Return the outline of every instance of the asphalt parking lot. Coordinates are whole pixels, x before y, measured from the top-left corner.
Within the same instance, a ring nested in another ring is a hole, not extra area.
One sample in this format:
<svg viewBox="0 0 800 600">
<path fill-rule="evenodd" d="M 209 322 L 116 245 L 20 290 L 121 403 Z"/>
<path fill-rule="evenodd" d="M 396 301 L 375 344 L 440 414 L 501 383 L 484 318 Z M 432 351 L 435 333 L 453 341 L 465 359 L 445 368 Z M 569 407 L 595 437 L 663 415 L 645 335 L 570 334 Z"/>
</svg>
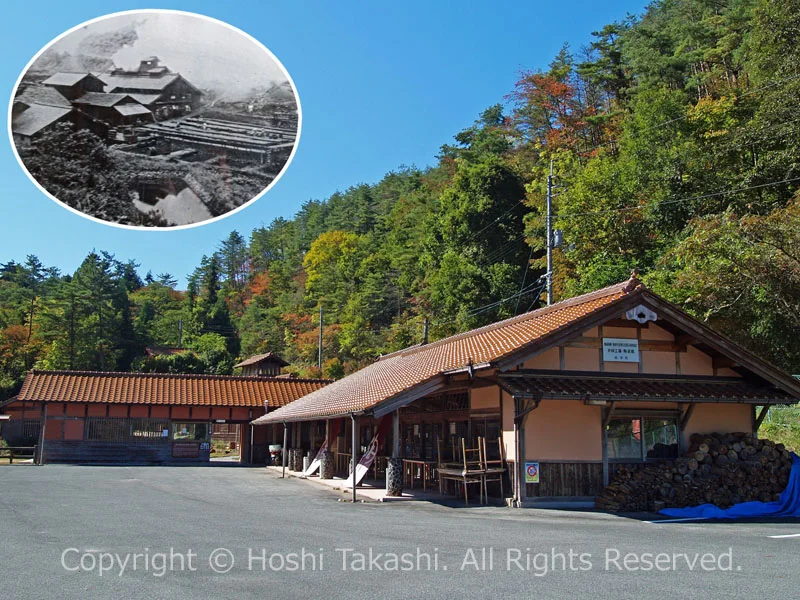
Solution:
<svg viewBox="0 0 800 600">
<path fill-rule="evenodd" d="M 337 501 L 342 495 L 298 479 L 283 480 L 258 468 L 216 467 L 92 467 L 51 465 L 0 467 L 0 533 L 2 540 L 0 591 L 5 598 L 297 598 L 567 598 L 651 598 L 690 597 L 713 598 L 797 598 L 800 521 L 740 523 L 658 522 L 593 513 L 490 507 L 448 507 L 424 502 L 351 504 Z"/>
</svg>

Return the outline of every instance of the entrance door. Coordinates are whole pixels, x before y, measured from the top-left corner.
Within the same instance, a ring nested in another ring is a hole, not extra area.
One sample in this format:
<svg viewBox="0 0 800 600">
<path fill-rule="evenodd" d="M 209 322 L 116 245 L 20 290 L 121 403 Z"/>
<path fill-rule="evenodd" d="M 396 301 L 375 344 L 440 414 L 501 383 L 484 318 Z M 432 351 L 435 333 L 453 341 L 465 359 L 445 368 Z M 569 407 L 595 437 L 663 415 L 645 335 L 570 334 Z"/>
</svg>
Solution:
<svg viewBox="0 0 800 600">
<path fill-rule="evenodd" d="M 241 444 L 241 435 L 242 425 L 238 423 L 214 423 L 212 427 L 211 444 L 211 460 L 237 462 L 240 460 Z"/>
</svg>

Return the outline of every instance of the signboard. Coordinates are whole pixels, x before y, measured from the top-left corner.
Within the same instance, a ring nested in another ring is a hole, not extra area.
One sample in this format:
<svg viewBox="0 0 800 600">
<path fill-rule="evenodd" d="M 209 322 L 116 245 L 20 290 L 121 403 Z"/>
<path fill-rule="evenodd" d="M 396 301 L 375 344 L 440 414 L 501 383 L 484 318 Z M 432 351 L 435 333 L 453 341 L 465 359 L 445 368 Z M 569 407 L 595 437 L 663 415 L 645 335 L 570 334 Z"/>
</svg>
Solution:
<svg viewBox="0 0 800 600">
<path fill-rule="evenodd" d="M 173 443 L 172 448 L 172 458 L 199 458 L 200 444 L 196 443 L 179 442 L 177 443 Z"/>
<path fill-rule="evenodd" d="M 611 338 L 603 338 L 603 361 L 608 362 L 626 362 L 639 363 L 639 347 L 637 339 Z"/>
<path fill-rule="evenodd" d="M 539 483 L 540 479 L 539 462 L 525 462 L 525 483 Z"/>
</svg>

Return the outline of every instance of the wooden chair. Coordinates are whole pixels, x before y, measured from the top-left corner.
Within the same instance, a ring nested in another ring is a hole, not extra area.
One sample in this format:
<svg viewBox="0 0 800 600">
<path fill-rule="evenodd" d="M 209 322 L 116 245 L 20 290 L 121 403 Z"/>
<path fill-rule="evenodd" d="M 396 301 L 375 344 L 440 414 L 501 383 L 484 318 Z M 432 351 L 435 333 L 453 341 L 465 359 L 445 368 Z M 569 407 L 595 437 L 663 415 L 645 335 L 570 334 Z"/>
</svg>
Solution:
<svg viewBox="0 0 800 600">
<path fill-rule="evenodd" d="M 483 503 L 483 489 L 485 488 L 482 452 L 480 445 L 476 448 L 466 448 L 465 442 L 462 437 L 461 446 L 462 465 L 457 467 L 449 466 L 441 461 L 441 444 L 439 444 L 439 456 L 437 468 L 439 477 L 440 493 L 443 493 L 443 488 L 444 482 L 449 480 L 457 482 L 463 485 L 464 491 L 465 503 L 468 507 L 468 486 L 471 484 L 478 484 L 480 492 L 479 494 L 480 502 Z"/>
<path fill-rule="evenodd" d="M 484 480 L 484 493 L 488 505 L 488 483 L 497 481 L 500 485 L 501 499 L 504 495 L 504 479 L 506 472 L 506 468 L 503 453 L 503 449 L 502 438 L 497 438 L 498 450 L 498 459 L 489 459 L 488 456 L 486 438 L 479 438 L 480 444 L 483 450 L 482 454 L 483 460 L 483 469 L 485 473 Z"/>
</svg>

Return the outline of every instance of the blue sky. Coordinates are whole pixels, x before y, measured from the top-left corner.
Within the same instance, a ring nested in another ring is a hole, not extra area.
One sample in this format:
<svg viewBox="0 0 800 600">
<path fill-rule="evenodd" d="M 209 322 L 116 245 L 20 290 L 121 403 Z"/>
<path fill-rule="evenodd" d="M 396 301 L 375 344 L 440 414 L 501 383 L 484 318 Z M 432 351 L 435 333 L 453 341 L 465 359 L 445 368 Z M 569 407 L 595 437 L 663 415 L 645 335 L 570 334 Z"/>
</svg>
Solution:
<svg viewBox="0 0 800 600">
<path fill-rule="evenodd" d="M 319 199 L 362 182 L 374 182 L 399 165 L 431 165 L 440 146 L 511 90 L 519 70 L 544 68 L 565 41 L 575 50 L 590 42 L 590 32 L 629 13 L 641 13 L 644 1 L 487 2 L 456 1 L 352 2 L 277 2 L 261 0 L 191 0 L 164 2 L 89 0 L 23 2 L 16 0 L 4 4 L 0 40 L 0 89 L 7 103 L 19 74 L 34 54 L 58 35 L 84 21 L 113 12 L 145 8 L 165 8 L 195 12 L 226 21 L 260 40 L 281 60 L 294 79 L 303 107 L 303 130 L 297 153 L 286 173 L 265 196 L 234 215 L 200 227 L 177 231 L 132 231 L 95 223 L 62 208 L 39 191 L 19 167 L 7 138 L 0 145 L 0 262 L 23 260 L 27 254 L 36 254 L 44 263 L 72 273 L 91 249 L 111 251 L 120 259 L 134 259 L 141 264 L 141 272 L 171 272 L 185 285 L 185 276 L 235 228 L 247 238 L 251 230 L 281 216 L 290 218 L 307 199 Z"/>
</svg>

